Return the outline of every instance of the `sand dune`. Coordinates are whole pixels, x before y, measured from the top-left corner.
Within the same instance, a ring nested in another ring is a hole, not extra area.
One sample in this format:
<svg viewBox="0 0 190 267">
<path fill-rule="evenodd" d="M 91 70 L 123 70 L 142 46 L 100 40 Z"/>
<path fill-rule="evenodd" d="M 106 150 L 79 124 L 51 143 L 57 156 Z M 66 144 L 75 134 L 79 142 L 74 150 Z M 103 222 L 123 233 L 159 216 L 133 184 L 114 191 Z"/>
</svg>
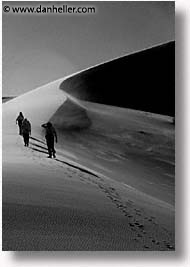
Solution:
<svg viewBox="0 0 190 267">
<path fill-rule="evenodd" d="M 174 199 L 175 180 L 174 175 L 175 162 L 174 151 L 174 127 L 169 116 L 151 113 L 113 106 L 115 102 L 105 102 L 112 98 L 113 88 L 111 88 L 103 104 L 90 102 L 97 99 L 77 97 L 79 86 L 82 91 L 94 91 L 93 96 L 101 95 L 98 91 L 97 85 L 101 83 L 106 86 L 105 81 L 101 79 L 106 75 L 101 65 L 69 77 L 55 81 L 9 101 L 3 104 L 3 250 L 175 250 Z M 40 125 L 48 120 L 52 121 L 58 132 L 57 159 L 47 159 L 47 150 L 43 130 Z M 29 148 L 24 147 L 15 122 L 18 111 L 22 111 L 32 124 L 32 135 Z M 110 62 L 111 68 L 123 66 L 124 58 Z M 114 91 L 117 100 L 122 98 L 122 94 L 116 93 L 118 89 Z M 166 113 L 173 112 L 171 104 Z M 119 92 L 123 90 L 119 82 Z M 98 84 L 93 80 L 98 77 Z M 87 82 L 92 79 L 92 83 Z"/>
<path fill-rule="evenodd" d="M 174 116 L 175 112 L 175 42 L 173 41 L 128 55 L 116 59 L 99 65 L 73 75 L 64 81 L 62 83 L 60 87 L 66 92 L 79 99 L 103 104 L 129 108 L 167 115 Z"/>
</svg>

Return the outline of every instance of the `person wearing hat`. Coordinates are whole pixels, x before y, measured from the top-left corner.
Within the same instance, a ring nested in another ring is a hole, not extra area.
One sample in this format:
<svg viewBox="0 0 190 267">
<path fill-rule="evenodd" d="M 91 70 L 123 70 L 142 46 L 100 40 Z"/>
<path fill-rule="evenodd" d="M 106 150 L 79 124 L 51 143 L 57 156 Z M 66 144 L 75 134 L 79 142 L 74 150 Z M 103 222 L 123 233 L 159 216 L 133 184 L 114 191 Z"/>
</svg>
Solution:
<svg viewBox="0 0 190 267">
<path fill-rule="evenodd" d="M 55 129 L 52 124 L 51 122 L 47 122 L 49 123 L 42 124 L 41 127 L 45 128 L 46 132 L 45 133 L 46 143 L 48 148 L 48 152 L 49 154 L 48 158 L 52 158 L 52 154 L 55 159 L 56 155 L 56 152 L 54 146 L 54 140 L 55 140 L 57 144 L 58 139 L 57 141 L 57 135 Z"/>
<path fill-rule="evenodd" d="M 22 127 L 22 132 L 24 143 L 24 145 L 28 147 L 29 145 L 29 137 L 31 134 L 31 123 L 26 119 L 28 118 L 25 118 L 22 123 L 21 129 Z"/>
<path fill-rule="evenodd" d="M 19 135 L 22 135 L 22 123 L 24 119 L 24 117 L 22 113 L 21 111 L 16 119 L 16 125 L 18 122 L 19 130 Z"/>
</svg>

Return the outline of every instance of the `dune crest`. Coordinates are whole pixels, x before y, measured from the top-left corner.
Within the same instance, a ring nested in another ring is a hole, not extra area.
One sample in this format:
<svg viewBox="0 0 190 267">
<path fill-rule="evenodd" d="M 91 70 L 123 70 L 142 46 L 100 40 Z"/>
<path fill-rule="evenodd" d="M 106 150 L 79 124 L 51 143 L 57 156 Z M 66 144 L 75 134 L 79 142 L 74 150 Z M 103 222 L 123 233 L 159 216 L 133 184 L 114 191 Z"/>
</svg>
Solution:
<svg viewBox="0 0 190 267">
<path fill-rule="evenodd" d="M 167 43 L 124 56 L 118 58 L 87 69 L 67 77 L 60 85 L 60 88 L 64 91 L 79 99 L 107 105 L 111 105 L 121 107 L 161 114 L 165 115 L 174 116 L 175 112 L 175 47 L 175 42 L 173 41 Z"/>
</svg>

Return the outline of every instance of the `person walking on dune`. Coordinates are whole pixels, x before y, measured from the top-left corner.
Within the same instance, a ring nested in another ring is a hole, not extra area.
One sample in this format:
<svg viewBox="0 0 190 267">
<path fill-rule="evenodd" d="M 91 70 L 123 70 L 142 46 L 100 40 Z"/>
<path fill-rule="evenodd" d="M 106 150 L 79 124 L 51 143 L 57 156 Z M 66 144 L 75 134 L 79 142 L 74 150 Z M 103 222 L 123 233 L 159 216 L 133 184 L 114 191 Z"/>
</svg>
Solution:
<svg viewBox="0 0 190 267">
<path fill-rule="evenodd" d="M 21 111 L 16 119 L 16 125 L 18 122 L 19 130 L 19 135 L 22 135 L 22 123 L 24 119 L 24 117 L 22 113 Z"/>
<path fill-rule="evenodd" d="M 48 158 L 52 158 L 52 154 L 54 158 L 56 157 L 55 153 L 56 153 L 54 146 L 54 140 L 55 140 L 57 144 L 57 134 L 54 127 L 53 126 L 51 122 L 46 123 L 41 125 L 46 131 L 45 136 L 48 149 L 49 156 L 48 157 Z"/>
<path fill-rule="evenodd" d="M 23 134 L 24 145 L 28 147 L 29 145 L 29 137 L 31 134 L 31 123 L 26 119 L 28 118 L 25 118 L 22 123 L 22 136 Z"/>
</svg>

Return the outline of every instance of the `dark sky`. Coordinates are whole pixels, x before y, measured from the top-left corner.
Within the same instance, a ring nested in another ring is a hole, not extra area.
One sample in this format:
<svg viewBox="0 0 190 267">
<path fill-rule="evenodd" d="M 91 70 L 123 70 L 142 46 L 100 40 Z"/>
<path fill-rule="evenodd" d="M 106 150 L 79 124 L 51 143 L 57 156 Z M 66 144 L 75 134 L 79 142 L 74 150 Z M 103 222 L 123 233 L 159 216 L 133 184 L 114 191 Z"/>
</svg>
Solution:
<svg viewBox="0 0 190 267">
<path fill-rule="evenodd" d="M 3 54 L 3 96 L 13 95 L 17 95 L 30 90 L 64 76 L 113 58 L 120 56 L 174 39 L 174 27 L 175 15 L 174 2 L 93 2 L 42 2 L 5 2 L 2 4 L 11 5 L 27 6 L 45 4 L 49 6 L 53 5 L 78 5 L 83 6 L 88 5 L 96 7 L 96 14 L 80 15 L 50 14 L 36 15 L 3 13 L 3 38 L 2 42 Z"/>
</svg>

